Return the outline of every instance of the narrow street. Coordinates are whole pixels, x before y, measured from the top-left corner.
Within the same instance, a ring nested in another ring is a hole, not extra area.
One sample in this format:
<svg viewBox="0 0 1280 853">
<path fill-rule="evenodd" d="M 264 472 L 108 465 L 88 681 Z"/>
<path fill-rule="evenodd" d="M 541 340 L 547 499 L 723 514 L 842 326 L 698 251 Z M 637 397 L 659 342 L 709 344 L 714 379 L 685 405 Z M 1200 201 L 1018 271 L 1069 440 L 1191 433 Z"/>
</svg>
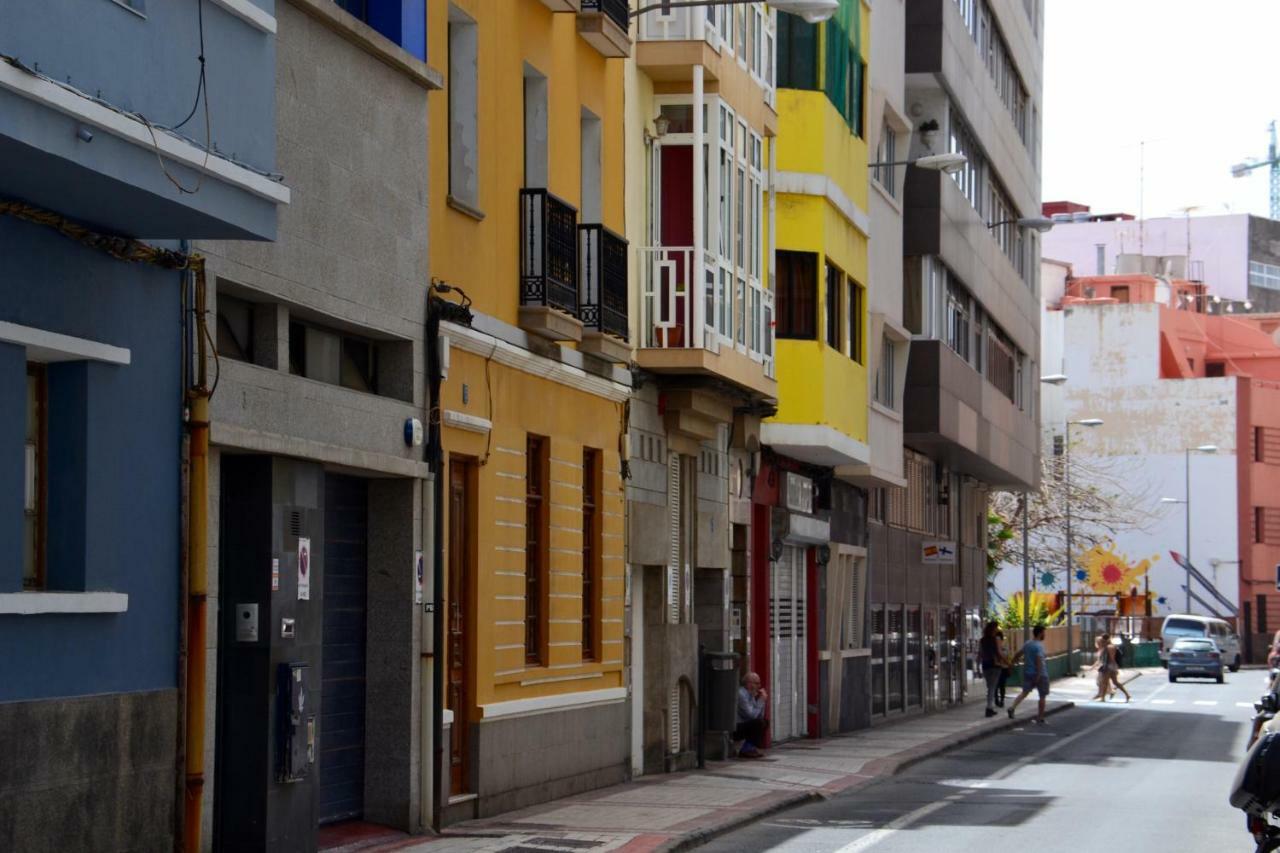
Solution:
<svg viewBox="0 0 1280 853">
<path fill-rule="evenodd" d="M 1225 686 L 1206 681 L 1172 683 L 1155 673 L 1130 683 L 1133 703 L 1089 703 L 1091 680 L 1082 679 L 1054 695 L 1078 701 L 1078 707 L 1050 718 L 1048 726 L 1033 726 L 1028 702 L 1018 710 L 1027 723 L 919 765 L 880 783 L 774 817 L 714 840 L 702 849 L 710 851 L 820 851 L 898 853 L 936 850 L 951 853 L 1022 847 L 1045 853 L 1116 848 L 1134 851 L 1214 851 L 1251 849 L 1240 814 L 1227 804 L 1228 789 L 1244 747 L 1252 705 L 1263 687 L 1263 672 L 1245 671 L 1229 676 Z"/>
</svg>

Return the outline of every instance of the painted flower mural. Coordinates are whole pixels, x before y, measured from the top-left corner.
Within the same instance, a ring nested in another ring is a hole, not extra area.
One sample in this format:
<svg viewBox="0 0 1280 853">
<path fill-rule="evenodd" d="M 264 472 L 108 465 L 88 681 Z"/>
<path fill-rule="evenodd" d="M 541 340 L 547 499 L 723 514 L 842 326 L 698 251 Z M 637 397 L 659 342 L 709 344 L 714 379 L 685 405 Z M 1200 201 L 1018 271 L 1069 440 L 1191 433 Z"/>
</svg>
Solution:
<svg viewBox="0 0 1280 853">
<path fill-rule="evenodd" d="M 1147 574 L 1153 562 L 1159 559 L 1159 554 L 1137 562 L 1131 562 L 1127 556 L 1117 551 L 1114 542 L 1108 541 L 1094 546 L 1079 556 L 1078 563 L 1081 567 L 1077 576 L 1096 593 L 1107 594 L 1126 594 L 1139 583 L 1142 577 Z"/>
</svg>

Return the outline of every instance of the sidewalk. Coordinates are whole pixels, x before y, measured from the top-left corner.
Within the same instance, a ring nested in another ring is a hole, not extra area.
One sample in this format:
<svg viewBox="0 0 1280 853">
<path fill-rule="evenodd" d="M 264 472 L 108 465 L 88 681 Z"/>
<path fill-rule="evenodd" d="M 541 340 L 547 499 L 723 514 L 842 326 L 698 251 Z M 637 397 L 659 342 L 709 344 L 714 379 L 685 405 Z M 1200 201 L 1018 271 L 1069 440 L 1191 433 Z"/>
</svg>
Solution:
<svg viewBox="0 0 1280 853">
<path fill-rule="evenodd" d="M 405 839 L 365 850 L 446 853 L 457 851 L 502 851 L 533 853 L 559 850 L 596 851 L 671 851 L 687 849 L 710 838 L 793 806 L 855 789 L 928 758 L 1014 726 L 1026 725 L 1035 714 L 1034 693 L 1020 706 L 1017 719 L 1010 721 L 1002 711 L 996 718 L 985 718 L 980 697 L 948 711 L 911 717 L 847 735 L 817 740 L 793 741 L 768 751 L 767 759 L 708 762 L 706 770 L 641 777 L 635 781 L 449 827 L 441 837 Z M 1071 708 L 1074 703 L 1050 694 L 1049 715 Z M 1054 687 L 1071 685 L 1079 679 L 1055 680 Z"/>
</svg>

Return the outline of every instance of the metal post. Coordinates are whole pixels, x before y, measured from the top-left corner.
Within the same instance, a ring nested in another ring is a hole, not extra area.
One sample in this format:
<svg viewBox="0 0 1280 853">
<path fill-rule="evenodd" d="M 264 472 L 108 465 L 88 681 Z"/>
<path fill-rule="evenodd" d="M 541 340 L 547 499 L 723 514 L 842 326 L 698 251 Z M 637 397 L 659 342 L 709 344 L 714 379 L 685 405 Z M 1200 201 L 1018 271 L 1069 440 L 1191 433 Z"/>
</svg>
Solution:
<svg viewBox="0 0 1280 853">
<path fill-rule="evenodd" d="M 1023 495 L 1022 518 L 1023 571 L 1022 575 L 1023 597 L 1023 645 L 1030 641 L 1029 610 L 1029 595 L 1030 591 L 1029 578 L 1028 522 L 1029 512 L 1028 506 L 1029 502 L 1028 493 L 1024 490 Z"/>
<path fill-rule="evenodd" d="M 1067 574 L 1066 579 L 1066 608 L 1067 670 L 1068 676 L 1074 674 L 1073 659 L 1072 626 L 1073 610 L 1072 587 L 1073 564 L 1070 503 L 1071 499 L 1070 488 L 1070 463 L 1071 453 L 1070 424 L 1069 420 L 1066 425 L 1065 446 L 1065 501 Z"/>
<path fill-rule="evenodd" d="M 1186 613 L 1191 614 L 1191 573 L 1190 569 L 1191 561 L 1191 523 L 1190 500 L 1190 480 L 1189 463 L 1191 448 L 1186 448 L 1185 453 L 1185 465 L 1184 469 L 1185 479 L 1185 534 L 1186 538 L 1185 545 L 1186 575 Z"/>
</svg>

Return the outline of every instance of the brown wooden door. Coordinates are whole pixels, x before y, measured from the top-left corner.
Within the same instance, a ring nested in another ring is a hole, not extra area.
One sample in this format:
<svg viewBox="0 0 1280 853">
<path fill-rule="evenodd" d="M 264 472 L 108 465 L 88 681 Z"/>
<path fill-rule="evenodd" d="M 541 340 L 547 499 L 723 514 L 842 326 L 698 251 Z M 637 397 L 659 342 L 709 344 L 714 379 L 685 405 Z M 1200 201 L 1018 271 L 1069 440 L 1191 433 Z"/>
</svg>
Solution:
<svg viewBox="0 0 1280 853">
<path fill-rule="evenodd" d="M 453 458 L 450 464 L 449 494 L 448 583 L 447 694 L 448 706 L 453 712 L 451 742 L 451 795 L 470 793 L 472 782 L 469 771 L 469 711 L 471 700 L 468 678 L 468 616 L 471 612 L 469 582 L 471 560 L 473 519 L 470 495 L 473 467 L 470 461 Z"/>
</svg>

